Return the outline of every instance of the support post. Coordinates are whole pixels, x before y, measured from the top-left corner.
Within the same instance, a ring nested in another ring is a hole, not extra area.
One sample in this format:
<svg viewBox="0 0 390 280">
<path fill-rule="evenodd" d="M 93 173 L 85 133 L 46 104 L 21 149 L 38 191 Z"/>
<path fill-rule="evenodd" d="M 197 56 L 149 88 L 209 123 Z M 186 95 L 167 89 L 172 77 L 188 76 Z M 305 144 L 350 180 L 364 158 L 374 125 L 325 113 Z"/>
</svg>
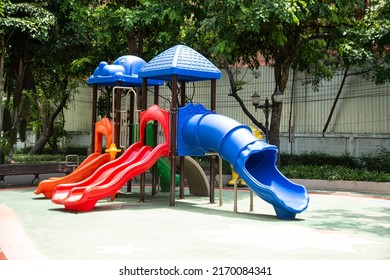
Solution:
<svg viewBox="0 0 390 280">
<path fill-rule="evenodd" d="M 115 127 L 114 131 L 115 135 L 115 141 L 116 147 L 120 148 L 120 133 L 121 113 L 121 90 L 120 88 L 116 88 L 114 93 L 115 95 L 115 106 L 114 114 L 113 118 L 115 118 Z M 118 86 L 121 86 L 121 83 L 118 83 Z"/>
<path fill-rule="evenodd" d="M 215 169 L 215 155 L 212 155 L 210 159 L 210 194 L 209 192 L 210 199 L 210 203 L 215 203 L 215 174 L 216 176 Z M 211 97 L 210 104 L 211 110 L 212 112 L 216 112 L 216 79 L 212 79 L 211 82 Z"/>
<path fill-rule="evenodd" d="M 185 167 L 184 163 L 185 159 L 184 156 L 180 156 L 180 190 L 179 195 L 180 199 L 184 199 L 185 198 L 184 193 L 184 171 Z M 182 107 L 186 105 L 186 86 L 185 81 L 181 81 L 181 90 L 180 92 L 181 96 L 180 107 Z"/>
<path fill-rule="evenodd" d="M 91 141 L 91 152 L 92 154 L 95 150 L 95 127 L 97 119 L 97 85 L 95 84 L 93 85 L 93 89 L 92 104 L 93 102 L 92 109 L 92 124 Z"/>
<path fill-rule="evenodd" d="M 216 175 L 215 168 L 215 161 L 216 155 L 211 155 L 210 158 L 210 190 L 209 195 L 210 203 L 215 203 L 215 179 Z"/>
<path fill-rule="evenodd" d="M 157 162 L 152 168 L 152 196 L 155 196 L 157 193 L 157 187 L 156 189 L 158 177 L 157 170 Z M 159 125 L 157 120 L 153 121 L 153 143 L 154 147 L 158 144 L 157 141 L 158 125 Z M 157 105 L 159 104 L 159 100 L 158 98 L 159 92 L 159 88 L 156 84 L 154 87 L 154 99 L 153 103 Z"/>
<path fill-rule="evenodd" d="M 147 92 L 147 78 L 143 78 L 142 90 L 141 101 L 141 110 L 145 110 L 147 105 L 147 96 L 146 98 Z M 142 202 L 146 201 L 145 200 L 145 173 L 142 173 L 140 176 L 140 197 L 139 201 Z M 144 145 L 145 143 L 145 139 L 140 139 L 141 142 L 142 140 Z M 139 130 L 141 130 L 141 127 L 139 127 Z M 146 136 L 144 133 L 144 137 Z"/>
<path fill-rule="evenodd" d="M 223 204 L 223 174 L 223 170 L 222 166 L 223 162 L 222 158 L 219 155 L 219 206 L 222 206 Z"/>
<path fill-rule="evenodd" d="M 131 92 L 130 95 L 130 99 L 129 118 L 129 148 L 134 142 L 132 138 L 133 136 L 134 138 L 134 109 L 136 104 L 135 103 L 135 93 Z M 132 179 L 130 179 L 127 183 L 127 191 L 129 194 L 132 190 Z"/>
<path fill-rule="evenodd" d="M 177 121 L 178 113 L 177 96 L 178 98 L 177 89 L 177 75 L 175 74 L 173 75 L 172 76 L 172 98 L 170 114 L 171 114 L 171 135 L 170 139 L 171 143 L 171 159 L 170 166 L 171 170 L 170 179 L 170 206 L 175 206 L 175 168 L 176 154 L 177 132 Z"/>
</svg>

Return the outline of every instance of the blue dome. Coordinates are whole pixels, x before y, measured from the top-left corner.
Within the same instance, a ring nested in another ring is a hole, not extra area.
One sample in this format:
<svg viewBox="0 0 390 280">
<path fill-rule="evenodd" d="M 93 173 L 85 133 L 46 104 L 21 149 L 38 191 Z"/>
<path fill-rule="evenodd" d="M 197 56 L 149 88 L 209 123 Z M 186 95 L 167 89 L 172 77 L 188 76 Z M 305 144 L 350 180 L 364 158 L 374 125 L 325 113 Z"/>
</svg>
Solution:
<svg viewBox="0 0 390 280">
<path fill-rule="evenodd" d="M 216 79 L 221 79 L 221 71 L 202 55 L 189 47 L 182 45 L 177 45 L 170 48 L 160 54 L 143 66 L 139 72 L 139 78 L 150 78 L 167 81 L 172 81 L 172 75 L 176 74 L 178 81 L 196 81 Z"/>
<path fill-rule="evenodd" d="M 103 61 L 99 63 L 99 66 L 95 70 L 92 76 L 88 77 L 88 84 L 90 85 L 95 84 L 105 86 L 115 86 L 120 81 L 122 86 L 127 86 L 142 87 L 142 78 L 138 78 L 138 72 L 146 63 L 144 60 L 136 56 L 130 55 L 126 55 L 118 58 L 111 65 Z M 152 80 L 148 80 L 148 85 L 163 85 L 163 81 Z"/>
</svg>

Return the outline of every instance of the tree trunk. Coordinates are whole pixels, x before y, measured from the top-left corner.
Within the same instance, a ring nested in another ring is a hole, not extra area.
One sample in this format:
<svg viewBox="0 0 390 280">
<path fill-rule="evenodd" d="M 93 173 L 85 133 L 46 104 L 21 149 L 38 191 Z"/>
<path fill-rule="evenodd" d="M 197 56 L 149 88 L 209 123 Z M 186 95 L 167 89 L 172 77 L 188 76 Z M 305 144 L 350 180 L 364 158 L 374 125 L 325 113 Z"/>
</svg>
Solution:
<svg viewBox="0 0 390 280">
<path fill-rule="evenodd" d="M 4 112 L 3 104 L 2 99 L 3 101 L 4 83 L 4 72 L 5 52 L 5 41 L 4 36 L 0 36 L 0 164 L 4 164 L 5 162 L 4 146 L 3 143 L 4 139 L 2 139 L 3 135 L 3 110 Z"/>
<path fill-rule="evenodd" d="M 4 81 L 4 71 L 5 51 L 5 43 L 4 36 L 0 36 L 0 101 L 4 100 L 3 99 Z M 1 133 L 3 126 L 3 106 L 1 101 L 0 103 L 0 133 Z"/>
<path fill-rule="evenodd" d="M 254 117 L 249 111 L 240 97 L 237 92 L 235 78 L 234 80 L 233 74 L 229 66 L 225 66 L 225 69 L 228 75 L 230 84 L 230 96 L 234 97 L 247 117 L 259 128 L 264 132 L 266 131 L 266 130 L 265 126 Z"/>
<path fill-rule="evenodd" d="M 340 85 L 338 92 L 336 96 L 329 114 L 326 122 L 322 131 L 322 133 L 323 137 L 324 137 L 330 122 L 336 107 L 338 101 L 345 83 L 346 79 L 348 76 L 348 71 L 349 67 L 347 66 L 344 72 L 343 78 Z"/>
<path fill-rule="evenodd" d="M 51 136 L 53 135 L 54 125 L 55 120 L 59 114 L 63 109 L 68 101 L 69 97 L 68 95 L 64 95 L 60 103 L 54 112 L 50 115 L 47 118 L 43 117 L 42 118 L 44 124 L 42 128 L 42 133 L 32 149 L 29 152 L 30 155 L 42 153 L 43 150 L 45 146 L 48 142 Z M 37 106 L 41 109 L 39 106 L 41 106 L 38 99 L 36 98 L 35 98 Z M 34 89 L 33 93 L 36 94 L 36 92 Z"/>
<path fill-rule="evenodd" d="M 278 90 L 283 94 L 288 82 L 289 77 L 289 73 L 292 59 L 293 58 L 289 56 L 285 56 L 281 55 L 282 56 L 275 60 L 274 70 L 275 82 L 275 91 Z M 280 126 L 282 111 L 283 103 L 278 104 L 274 104 L 273 100 L 273 106 L 271 116 L 269 135 L 268 134 L 269 143 L 278 147 L 280 152 Z M 280 167 L 280 153 L 278 153 L 277 166 Z"/>
<path fill-rule="evenodd" d="M 48 141 L 53 133 L 53 129 L 49 127 L 51 126 L 49 125 L 47 125 L 45 129 L 40 136 L 38 140 L 35 144 L 34 146 L 29 152 L 30 155 L 33 155 L 42 153 L 45 146 Z"/>
<path fill-rule="evenodd" d="M 20 56 L 18 60 L 18 64 L 17 75 L 15 81 L 15 88 L 13 96 L 13 122 L 11 132 L 10 143 L 8 153 L 8 157 L 7 162 L 11 162 L 13 157 L 14 151 L 14 147 L 17 141 L 17 137 L 16 136 L 19 129 L 20 119 L 20 109 L 21 99 L 23 88 L 23 83 L 25 72 L 26 66 L 24 56 Z"/>
</svg>

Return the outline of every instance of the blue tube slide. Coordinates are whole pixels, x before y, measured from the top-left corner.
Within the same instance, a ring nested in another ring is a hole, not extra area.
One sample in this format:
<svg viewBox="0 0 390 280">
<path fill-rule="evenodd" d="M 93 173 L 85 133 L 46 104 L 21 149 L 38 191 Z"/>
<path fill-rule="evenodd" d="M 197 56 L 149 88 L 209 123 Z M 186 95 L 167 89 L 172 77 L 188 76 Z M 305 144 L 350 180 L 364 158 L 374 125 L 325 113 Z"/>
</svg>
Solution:
<svg viewBox="0 0 390 280">
<path fill-rule="evenodd" d="M 308 207 L 309 199 L 306 188 L 287 179 L 276 167 L 277 153 L 277 147 L 256 138 L 249 127 L 238 122 L 228 117 L 214 113 L 206 109 L 200 104 L 187 104 L 185 107 L 179 108 L 178 137 L 178 155 L 189 155 L 196 156 L 203 155 L 207 152 L 217 152 L 223 159 L 227 160 L 246 183 L 248 187 L 254 191 L 258 196 L 273 206 L 278 218 L 288 220 L 295 219 L 296 214 L 302 212 Z"/>
</svg>

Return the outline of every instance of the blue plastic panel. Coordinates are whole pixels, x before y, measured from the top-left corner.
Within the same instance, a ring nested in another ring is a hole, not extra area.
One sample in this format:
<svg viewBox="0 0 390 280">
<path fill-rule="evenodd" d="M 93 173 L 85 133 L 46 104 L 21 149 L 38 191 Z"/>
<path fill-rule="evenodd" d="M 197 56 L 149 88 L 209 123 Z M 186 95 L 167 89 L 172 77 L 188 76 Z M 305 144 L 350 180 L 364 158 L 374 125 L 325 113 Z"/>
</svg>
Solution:
<svg viewBox="0 0 390 280">
<path fill-rule="evenodd" d="M 172 75 L 177 75 L 177 80 L 186 82 L 208 80 L 221 78 L 221 71 L 216 67 L 207 59 L 204 56 L 187 46 L 181 45 L 177 45 L 168 49 L 157 56 L 141 68 L 139 72 L 139 77 L 152 78 L 167 81 L 172 81 Z"/>
<path fill-rule="evenodd" d="M 109 64 L 103 61 L 99 63 L 99 66 L 95 70 L 92 76 L 88 77 L 88 84 L 90 85 L 95 84 L 105 86 L 115 86 L 120 81 L 122 86 L 142 87 L 142 78 L 138 78 L 138 72 L 146 63 L 144 60 L 136 56 L 130 55 L 126 55 L 120 57 L 113 62 L 113 64 Z M 165 83 L 160 80 L 153 80 L 151 79 L 147 81 L 149 86 L 156 85 L 162 85 Z"/>
</svg>

